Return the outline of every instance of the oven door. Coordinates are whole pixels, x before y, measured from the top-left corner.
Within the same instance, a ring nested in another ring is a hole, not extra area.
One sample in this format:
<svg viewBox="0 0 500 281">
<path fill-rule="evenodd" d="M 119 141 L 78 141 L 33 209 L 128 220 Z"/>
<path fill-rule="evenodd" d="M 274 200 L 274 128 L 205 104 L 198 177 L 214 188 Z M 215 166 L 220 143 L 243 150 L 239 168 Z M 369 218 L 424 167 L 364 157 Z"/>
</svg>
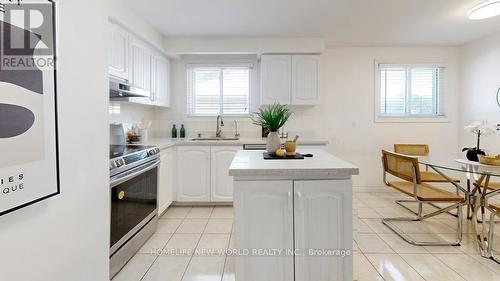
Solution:
<svg viewBox="0 0 500 281">
<path fill-rule="evenodd" d="M 110 256 L 114 253 L 152 219 L 157 215 L 157 178 L 159 159 L 156 159 L 135 168 L 112 177 L 110 181 L 111 193 L 111 243 Z"/>
</svg>

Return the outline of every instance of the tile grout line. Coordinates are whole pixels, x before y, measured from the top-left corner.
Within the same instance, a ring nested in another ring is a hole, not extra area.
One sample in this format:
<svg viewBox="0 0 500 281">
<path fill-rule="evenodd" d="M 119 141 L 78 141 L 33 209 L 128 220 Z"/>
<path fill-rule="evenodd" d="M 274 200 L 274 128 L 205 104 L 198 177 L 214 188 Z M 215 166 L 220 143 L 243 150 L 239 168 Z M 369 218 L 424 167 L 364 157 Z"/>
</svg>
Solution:
<svg viewBox="0 0 500 281">
<path fill-rule="evenodd" d="M 209 218 L 206 223 L 198 241 L 194 249 L 194 251 L 190 258 L 188 263 L 185 268 L 180 280 L 178 281 L 182 281 L 183 280 L 188 269 L 191 263 L 195 252 L 202 238 L 211 216 L 215 208 L 216 207 L 214 207 L 211 212 Z"/>
<path fill-rule="evenodd" d="M 153 261 L 149 267 L 148 267 L 146 271 L 142 276 L 140 279 L 140 281 L 142 281 L 145 277 L 151 268 L 158 259 L 160 256 L 161 255 L 156 255 L 155 259 Z M 177 230 L 183 222 L 184 222 L 185 218 L 183 218 L 180 223 L 171 235 L 165 244 L 162 249 L 163 250 L 176 232 Z M 191 207 L 189 211 L 186 213 L 188 213 L 191 211 L 192 207 Z M 137 254 L 136 252 L 135 256 Z M 165 213 L 164 216 L 166 213 L 165 211 Z M 187 217 L 187 214 L 186 215 Z M 148 240 L 149 242 L 149 239 Z"/>
<path fill-rule="evenodd" d="M 226 253 L 224 262 L 223 271 L 221 277 L 221 281 L 223 281 L 226 267 L 228 257 L 227 255 L 227 251 Z M 233 234 L 232 232 L 234 227 L 234 218 L 233 221 L 231 228 L 230 235 L 227 247 L 226 248 L 226 249 L 230 249 L 229 248 Z"/>
</svg>

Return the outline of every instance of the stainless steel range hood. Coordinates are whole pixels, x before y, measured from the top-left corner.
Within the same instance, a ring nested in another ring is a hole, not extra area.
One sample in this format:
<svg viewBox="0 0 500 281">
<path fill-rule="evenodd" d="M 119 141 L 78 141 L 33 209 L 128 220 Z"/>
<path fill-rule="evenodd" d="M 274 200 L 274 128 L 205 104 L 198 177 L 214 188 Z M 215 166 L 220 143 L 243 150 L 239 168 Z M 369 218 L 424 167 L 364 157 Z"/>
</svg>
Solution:
<svg viewBox="0 0 500 281">
<path fill-rule="evenodd" d="M 143 98 L 150 99 L 151 93 L 142 89 L 134 87 L 124 83 L 114 80 L 110 80 L 109 84 L 110 90 L 110 100 L 117 101 L 129 101 L 129 98 Z"/>
</svg>

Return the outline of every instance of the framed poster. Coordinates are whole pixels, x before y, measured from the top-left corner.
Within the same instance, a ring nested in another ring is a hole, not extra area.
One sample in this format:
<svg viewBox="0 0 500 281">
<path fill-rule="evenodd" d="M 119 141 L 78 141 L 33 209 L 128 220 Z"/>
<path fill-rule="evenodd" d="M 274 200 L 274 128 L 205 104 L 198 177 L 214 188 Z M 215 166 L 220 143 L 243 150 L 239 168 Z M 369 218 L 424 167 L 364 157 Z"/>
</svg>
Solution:
<svg viewBox="0 0 500 281">
<path fill-rule="evenodd" d="M 20 0 L 14 1 L 0 0 L 0 216 L 55 195 L 59 193 L 59 177 L 56 84 L 55 3 L 45 0 Z"/>
</svg>

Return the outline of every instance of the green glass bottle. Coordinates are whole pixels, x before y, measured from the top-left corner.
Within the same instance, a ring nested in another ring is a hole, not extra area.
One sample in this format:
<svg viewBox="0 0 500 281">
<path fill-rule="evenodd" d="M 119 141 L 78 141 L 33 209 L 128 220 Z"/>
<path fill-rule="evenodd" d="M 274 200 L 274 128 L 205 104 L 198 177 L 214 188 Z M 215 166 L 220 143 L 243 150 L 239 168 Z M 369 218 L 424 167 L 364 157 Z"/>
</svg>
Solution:
<svg viewBox="0 0 500 281">
<path fill-rule="evenodd" d="M 175 139 L 176 137 L 177 139 L 177 129 L 175 124 L 174 123 L 171 131 L 171 137 Z"/>
<path fill-rule="evenodd" d="M 185 129 L 185 128 L 183 124 L 181 124 L 180 133 L 180 138 L 185 138 L 185 132 L 186 134 Z"/>
</svg>

